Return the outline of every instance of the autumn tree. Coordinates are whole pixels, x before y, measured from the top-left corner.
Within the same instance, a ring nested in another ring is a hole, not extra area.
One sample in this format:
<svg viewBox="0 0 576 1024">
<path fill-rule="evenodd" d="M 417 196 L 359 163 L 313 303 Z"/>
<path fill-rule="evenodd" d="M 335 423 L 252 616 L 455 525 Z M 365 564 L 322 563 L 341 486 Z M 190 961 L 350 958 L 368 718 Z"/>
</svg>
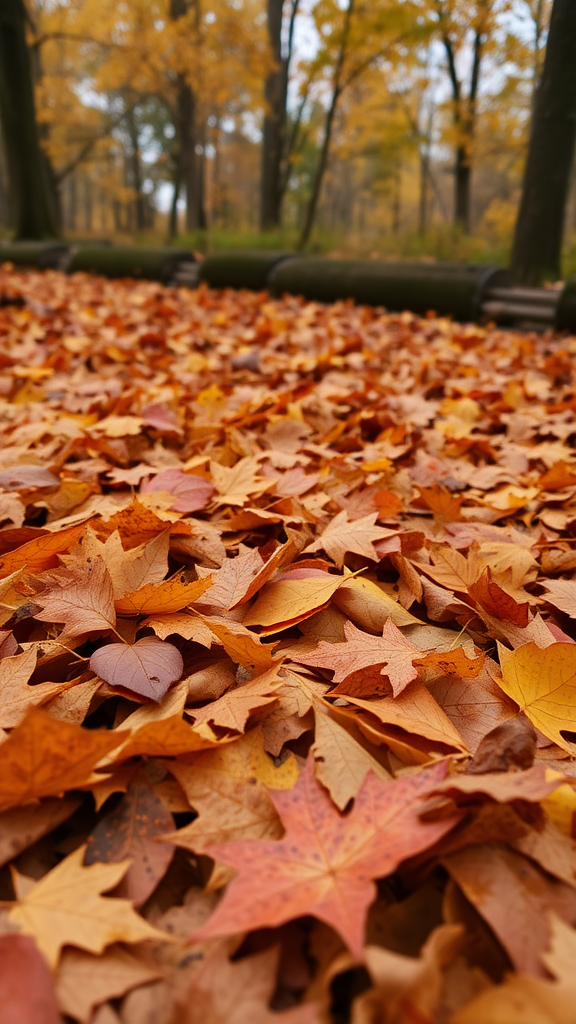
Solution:
<svg viewBox="0 0 576 1024">
<path fill-rule="evenodd" d="M 455 0 L 433 0 L 433 9 L 437 22 L 437 29 L 444 48 L 446 66 L 450 85 L 452 120 L 455 140 L 454 159 L 454 223 L 467 233 L 471 230 L 471 183 L 473 163 L 473 149 L 477 126 L 479 92 L 482 68 L 491 31 L 494 27 L 495 0 L 477 0 L 472 4 L 462 4 Z M 471 50 L 470 70 L 467 82 L 459 67 L 462 51 L 468 44 Z"/>
<path fill-rule="evenodd" d="M 547 279 L 559 279 L 565 215 L 576 137 L 576 5 L 570 0 L 554 0 L 551 17 L 545 60 L 535 98 L 521 202 L 515 229 L 512 257 L 512 270 L 517 280 L 525 285 L 536 285 Z"/>
<path fill-rule="evenodd" d="M 56 237 L 58 233 L 56 211 L 45 157 L 41 148 L 35 108 L 30 55 L 26 39 L 26 26 L 27 18 L 23 0 L 3 0 L 0 10 L 0 109 L 7 160 L 14 228 L 18 239 L 38 239 Z"/>
<path fill-rule="evenodd" d="M 344 10 L 333 0 L 321 0 L 313 10 L 322 45 L 313 63 L 317 69 L 318 78 L 328 83 L 329 90 L 324 125 L 319 145 L 317 163 L 312 178 L 310 193 L 298 244 L 298 249 L 304 249 L 309 242 L 315 220 L 324 177 L 327 168 L 337 115 L 343 94 L 371 68 L 386 58 L 394 60 L 401 42 L 416 37 L 421 29 L 415 6 L 410 2 L 399 4 L 381 0 L 367 8 L 353 0 L 349 0 Z"/>
</svg>

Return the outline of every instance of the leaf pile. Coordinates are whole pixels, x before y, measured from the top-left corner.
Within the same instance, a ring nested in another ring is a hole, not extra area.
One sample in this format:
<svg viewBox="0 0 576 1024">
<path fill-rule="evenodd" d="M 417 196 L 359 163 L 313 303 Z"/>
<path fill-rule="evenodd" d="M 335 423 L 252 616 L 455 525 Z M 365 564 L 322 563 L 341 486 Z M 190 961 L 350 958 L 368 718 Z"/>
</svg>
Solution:
<svg viewBox="0 0 576 1024">
<path fill-rule="evenodd" d="M 150 284 L 14 271 L 1 271 L 0 354 L 0 1000 L 11 1022 L 102 1024 L 283 1024 L 415 1024 L 570 1024 L 574 1014 L 576 937 L 576 387 L 573 340 L 493 330 L 339 304 L 327 306 L 245 293 L 169 290 Z"/>
</svg>

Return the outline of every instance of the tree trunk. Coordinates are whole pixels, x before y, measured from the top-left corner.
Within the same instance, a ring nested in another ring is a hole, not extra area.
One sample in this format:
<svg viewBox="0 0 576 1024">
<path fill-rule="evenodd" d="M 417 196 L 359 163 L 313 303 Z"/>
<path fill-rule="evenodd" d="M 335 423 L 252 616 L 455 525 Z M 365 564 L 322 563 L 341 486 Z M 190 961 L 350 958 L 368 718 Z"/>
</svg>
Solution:
<svg viewBox="0 0 576 1024">
<path fill-rule="evenodd" d="M 180 182 L 178 172 L 176 172 L 174 177 L 173 186 L 173 193 L 169 216 L 169 228 L 168 230 L 169 240 L 172 241 L 178 236 L 178 204 L 180 192 Z"/>
<path fill-rule="evenodd" d="M 280 181 L 285 130 L 288 68 L 287 62 L 282 56 L 282 27 L 284 0 L 267 0 L 267 19 L 269 40 L 275 67 L 268 75 L 265 84 L 266 109 L 263 132 L 260 209 L 260 226 L 262 231 L 278 228 L 281 223 L 281 185 Z"/>
<path fill-rule="evenodd" d="M 147 225 L 146 210 L 146 200 L 142 190 L 142 179 L 141 158 L 138 128 L 133 105 L 128 107 L 127 118 L 131 149 L 129 160 L 133 188 L 136 194 L 134 206 L 135 220 L 135 231 L 144 231 Z"/>
<path fill-rule="evenodd" d="M 398 164 L 394 173 L 392 212 L 392 232 L 394 236 L 398 237 L 400 233 L 401 223 L 401 168 Z"/>
<path fill-rule="evenodd" d="M 87 173 L 84 178 L 84 227 L 87 233 L 91 235 L 93 228 L 93 208 L 92 183 Z"/>
<path fill-rule="evenodd" d="M 333 95 L 326 122 L 324 137 L 315 174 L 311 194 L 306 211 L 304 223 L 297 247 L 298 251 L 304 250 L 310 239 L 315 219 L 324 176 L 327 165 L 334 121 L 339 98 L 339 90 L 335 90 Z"/>
<path fill-rule="evenodd" d="M 30 56 L 26 41 L 26 15 L 23 0 L 2 0 L 0 7 L 0 116 L 2 120 L 16 238 L 35 240 L 58 237 L 57 218 L 50 186 L 46 161 L 40 146 L 35 111 Z"/>
<path fill-rule="evenodd" d="M 424 236 L 427 231 L 429 203 L 428 195 L 429 187 L 429 164 L 430 158 L 428 149 L 421 146 L 420 152 L 419 179 L 419 199 L 418 222 L 418 232 L 420 236 Z"/>
<path fill-rule="evenodd" d="M 184 190 L 186 198 L 186 214 L 185 225 L 188 232 L 205 229 L 207 225 L 204 197 L 204 154 L 196 151 L 200 141 L 198 137 L 198 104 L 196 95 L 184 73 L 178 72 L 176 124 L 179 144 L 179 169 L 178 174 L 179 188 Z M 185 16 L 193 3 L 198 29 L 200 22 L 200 8 L 197 0 L 170 0 L 170 16 L 175 21 Z"/>
<path fill-rule="evenodd" d="M 466 146 L 458 146 L 456 150 L 455 177 L 455 224 L 468 234 L 471 228 L 471 167 Z"/>
<path fill-rule="evenodd" d="M 75 232 L 77 227 L 77 179 L 75 175 L 71 175 L 68 181 L 68 209 L 67 224 L 68 230 Z"/>
<path fill-rule="evenodd" d="M 572 0 L 554 0 L 551 17 L 545 60 L 535 99 L 521 201 L 514 237 L 511 269 L 518 283 L 530 286 L 537 285 L 548 279 L 559 279 L 565 214 L 576 136 L 576 3 Z"/>
</svg>

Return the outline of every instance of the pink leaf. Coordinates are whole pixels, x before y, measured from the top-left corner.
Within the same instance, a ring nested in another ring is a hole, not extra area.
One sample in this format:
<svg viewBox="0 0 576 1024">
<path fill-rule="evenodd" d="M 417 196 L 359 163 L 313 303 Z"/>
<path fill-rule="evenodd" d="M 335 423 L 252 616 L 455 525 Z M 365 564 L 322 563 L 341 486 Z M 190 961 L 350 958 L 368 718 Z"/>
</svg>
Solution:
<svg viewBox="0 0 576 1024">
<path fill-rule="evenodd" d="M 170 469 L 161 472 L 141 486 L 141 493 L 148 493 L 156 491 L 164 491 L 174 496 L 175 500 L 171 507 L 175 512 L 190 513 L 205 507 L 214 491 L 213 485 L 202 478 L 185 472 L 179 469 Z"/>
<path fill-rule="evenodd" d="M 90 662 L 91 669 L 112 686 L 121 687 L 159 702 L 163 697 L 172 683 L 179 679 L 183 671 L 183 659 L 178 649 L 173 645 L 154 637 L 146 637 L 131 645 L 117 643 L 104 646 L 93 653 Z"/>
</svg>

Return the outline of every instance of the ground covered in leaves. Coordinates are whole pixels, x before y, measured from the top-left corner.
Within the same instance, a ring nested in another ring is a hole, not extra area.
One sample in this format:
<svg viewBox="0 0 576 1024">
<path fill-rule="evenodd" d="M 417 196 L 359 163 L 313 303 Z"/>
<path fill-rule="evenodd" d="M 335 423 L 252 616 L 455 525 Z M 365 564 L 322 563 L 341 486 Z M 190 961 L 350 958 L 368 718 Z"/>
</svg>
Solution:
<svg viewBox="0 0 576 1024">
<path fill-rule="evenodd" d="M 576 410 L 575 340 L 491 330 L 337 304 L 333 307 L 248 293 L 170 290 L 151 284 L 4 270 L 0 274 L 0 999 L 3 1024 L 329 1024 L 573 1024 L 576 995 L 576 646 Z"/>
</svg>

